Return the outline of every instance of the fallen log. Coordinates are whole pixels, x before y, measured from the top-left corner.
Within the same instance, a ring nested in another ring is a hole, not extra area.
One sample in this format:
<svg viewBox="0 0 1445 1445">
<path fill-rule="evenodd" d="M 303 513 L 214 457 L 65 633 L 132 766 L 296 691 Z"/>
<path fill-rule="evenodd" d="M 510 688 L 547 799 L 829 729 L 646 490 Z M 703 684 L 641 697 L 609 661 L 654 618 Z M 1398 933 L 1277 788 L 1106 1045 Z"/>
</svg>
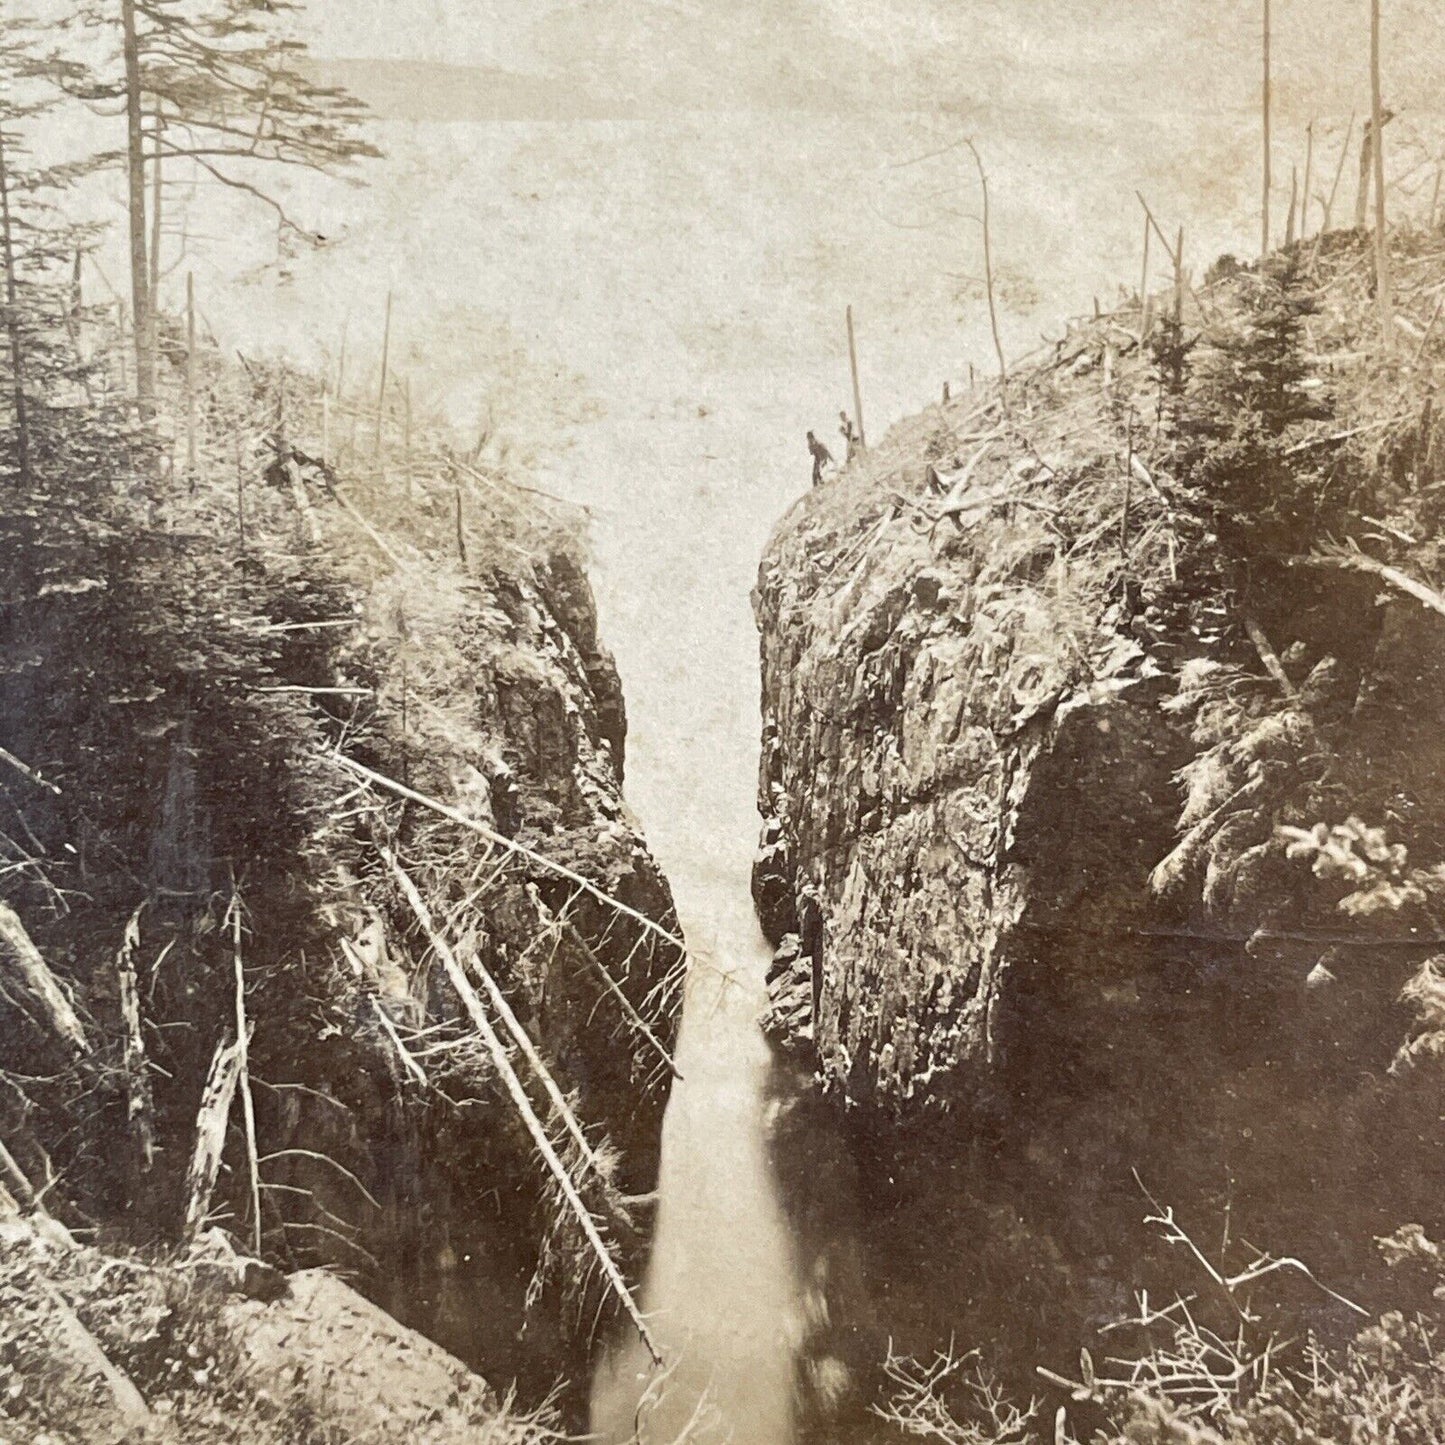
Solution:
<svg viewBox="0 0 1445 1445">
<path fill-rule="evenodd" d="M 22 1007 L 37 1022 L 61 1038 L 76 1057 L 90 1054 L 91 1046 L 78 1016 L 61 986 L 33 943 L 18 915 L 7 905 L 0 903 L 0 978 L 14 985 Z"/>
<path fill-rule="evenodd" d="M 655 1364 L 664 1363 L 639 1308 L 599 1230 L 597 1224 L 542 1125 L 481 1000 L 451 948 L 436 931 L 428 908 L 405 873 L 403 891 L 422 931 L 426 935 L 474 1026 L 482 1039 L 504 1085 L 527 1130 L 580 1225 L 610 1285 L 631 1320 Z"/>
<path fill-rule="evenodd" d="M 98 1377 L 103 1383 L 117 1411 L 129 1420 L 140 1421 L 150 1418 L 150 1408 L 131 1378 L 113 1362 L 67 1301 L 49 1281 L 41 1280 L 41 1288 L 50 1301 L 56 1317 L 54 1335 L 67 1352 L 76 1366 Z"/>
<path fill-rule="evenodd" d="M 184 1234 L 188 1241 L 194 1239 L 205 1225 L 222 1157 L 230 1112 L 240 1074 L 241 1046 L 239 1041 L 223 1042 L 216 1049 L 203 1091 L 197 1116 L 196 1139 L 186 1176 L 186 1202 Z"/>
<path fill-rule="evenodd" d="M 1427 608 L 1445 617 L 1445 597 L 1439 592 L 1398 569 L 1352 547 L 1348 550 L 1325 551 L 1289 558 L 1289 565 L 1320 568 L 1332 568 L 1375 575 L 1395 589 L 1413 598 Z"/>
<path fill-rule="evenodd" d="M 128 1121 L 135 1143 L 140 1173 L 148 1173 L 154 1164 L 155 1143 L 153 1099 L 142 1030 L 135 958 L 141 939 L 139 923 L 144 907 L 143 903 L 131 916 L 126 925 L 117 959 L 119 999 L 124 1032 L 123 1062 L 126 1081 Z"/>
<path fill-rule="evenodd" d="M 601 1178 L 606 1178 L 606 1172 L 565 1097 L 493 977 L 473 949 L 467 951 L 467 960 L 473 973 L 480 979 L 493 1009 L 502 1020 L 515 1045 L 525 1058 L 545 1090 L 554 1110 L 575 1141 L 590 1169 Z M 441 939 L 414 882 L 389 850 L 383 850 L 382 855 L 435 948 Z"/>
</svg>

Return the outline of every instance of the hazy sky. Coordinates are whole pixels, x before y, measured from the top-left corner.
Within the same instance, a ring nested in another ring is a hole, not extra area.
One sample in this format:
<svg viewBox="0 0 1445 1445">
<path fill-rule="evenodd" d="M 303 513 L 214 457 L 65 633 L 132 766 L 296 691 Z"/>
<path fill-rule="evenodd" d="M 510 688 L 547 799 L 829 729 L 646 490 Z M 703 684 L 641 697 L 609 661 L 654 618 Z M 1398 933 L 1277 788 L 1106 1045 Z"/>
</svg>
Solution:
<svg viewBox="0 0 1445 1445">
<path fill-rule="evenodd" d="M 807 481 L 806 429 L 833 436 L 838 408 L 849 403 L 842 308 L 856 307 L 867 419 L 874 435 L 988 358 L 974 178 L 949 145 L 972 133 L 989 165 L 1006 342 L 1016 354 L 1138 277 L 1142 190 L 1167 226 L 1185 225 L 1190 266 L 1257 242 L 1259 0 L 477 0 L 308 0 L 302 18 L 323 56 L 454 68 L 356 72 L 358 88 L 383 100 L 377 134 L 387 154 L 354 190 L 293 176 L 287 202 L 332 244 L 277 267 L 274 222 L 204 183 L 174 198 L 188 213 L 184 267 L 172 227 L 163 294 L 173 306 L 192 266 L 207 318 L 228 345 L 334 357 L 345 325 L 356 386 L 379 355 L 382 301 L 396 295 L 395 348 L 421 396 L 470 426 L 481 406 L 540 449 L 548 483 L 592 503 L 604 629 L 619 655 L 634 721 L 629 791 L 682 890 L 700 900 L 708 878 L 728 877 L 733 910 L 744 914 L 757 728 L 755 647 L 747 594 L 768 528 Z M 1368 107 L 1366 0 L 1275 0 L 1276 217 L 1282 231 L 1292 164 L 1303 166 L 1305 122 L 1318 118 L 1317 186 L 1337 159 L 1347 117 Z M 1391 162 L 1422 161 L 1413 183 L 1428 195 L 1438 144 L 1436 80 L 1445 70 L 1445 6 L 1434 0 L 1385 0 L 1387 97 L 1403 114 L 1392 128 Z M 1338 218 L 1354 197 L 1347 169 Z"/>
<path fill-rule="evenodd" d="M 566 79 L 617 100 L 690 107 L 918 107 L 951 103 L 1000 82 L 1024 104 L 1032 90 L 1047 98 L 1052 75 L 1062 70 L 1096 77 L 1100 103 L 1152 112 L 1253 104 L 1257 91 L 1260 0 L 851 0 L 745 0 L 741 3 L 699 3 L 695 0 L 517 0 L 479 5 L 467 0 L 328 0 L 316 13 L 318 48 L 334 55 L 420 59 L 512 69 Z M 1363 0 L 1274 0 L 1275 55 L 1282 103 L 1290 109 L 1326 111 L 1363 100 L 1368 9 Z M 1441 50 L 1442 13 L 1433 0 L 1385 0 L 1386 59 L 1392 97 L 1413 107 L 1434 105 Z"/>
</svg>

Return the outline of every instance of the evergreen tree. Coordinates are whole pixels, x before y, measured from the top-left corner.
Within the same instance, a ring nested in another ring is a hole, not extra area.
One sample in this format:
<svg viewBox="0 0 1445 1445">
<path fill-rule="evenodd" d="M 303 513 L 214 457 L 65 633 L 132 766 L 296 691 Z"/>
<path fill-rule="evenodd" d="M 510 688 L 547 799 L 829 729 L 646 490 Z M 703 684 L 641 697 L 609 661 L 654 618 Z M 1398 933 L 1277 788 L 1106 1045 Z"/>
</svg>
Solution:
<svg viewBox="0 0 1445 1445">
<path fill-rule="evenodd" d="M 290 0 L 117 0 L 93 0 L 79 17 L 90 24 L 120 27 L 119 66 L 107 74 L 68 77 L 70 92 L 96 102 L 120 101 L 126 122 L 125 169 L 138 396 L 143 413 L 153 408 L 156 382 L 156 295 L 163 173 L 179 163 L 272 209 L 281 228 L 306 234 L 268 184 L 267 171 L 286 166 L 334 173 L 379 152 L 358 133 L 364 110 L 347 92 L 317 83 L 305 71 L 306 46 L 284 30 L 299 7 Z"/>
<path fill-rule="evenodd" d="M 0 282 L 3 311 L 5 394 L 10 410 L 5 429 L 9 462 L 22 488 L 30 489 L 36 481 L 37 456 L 45 450 L 44 434 L 53 409 L 73 399 L 86 383 L 88 368 L 77 347 L 78 301 L 68 273 L 90 232 L 67 221 L 56 201 L 74 177 L 73 170 L 37 166 L 26 143 L 29 130 L 45 121 L 55 101 L 44 87 L 29 28 L 13 20 L 0 44 Z"/>
<path fill-rule="evenodd" d="M 1291 456 L 1289 440 L 1292 427 L 1330 415 L 1330 402 L 1317 387 L 1310 387 L 1311 369 L 1304 351 L 1304 318 L 1313 310 L 1292 261 L 1267 263 L 1254 275 L 1243 279 L 1244 324 L 1233 324 L 1207 351 L 1185 403 L 1178 408 L 1175 439 L 1184 475 L 1194 489 L 1226 553 L 1244 561 L 1267 555 L 1290 555 L 1305 549 L 1332 525 L 1342 499 L 1332 478 L 1315 470 L 1308 456 Z"/>
</svg>

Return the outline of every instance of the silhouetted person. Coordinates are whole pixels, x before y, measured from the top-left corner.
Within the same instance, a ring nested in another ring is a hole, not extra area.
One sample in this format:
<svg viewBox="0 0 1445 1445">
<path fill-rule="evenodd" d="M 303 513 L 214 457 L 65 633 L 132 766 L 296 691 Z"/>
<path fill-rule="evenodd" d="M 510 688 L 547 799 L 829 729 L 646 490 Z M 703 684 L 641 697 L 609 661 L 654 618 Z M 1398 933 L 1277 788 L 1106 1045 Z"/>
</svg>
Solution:
<svg viewBox="0 0 1445 1445">
<path fill-rule="evenodd" d="M 854 458 L 858 449 L 859 441 L 858 434 L 846 410 L 840 410 L 839 415 L 840 420 L 839 433 L 843 437 L 845 445 L 845 460 L 850 463 Z"/>
<path fill-rule="evenodd" d="M 818 440 L 811 430 L 807 432 L 807 443 L 813 463 L 812 476 L 812 486 L 816 488 L 822 481 L 823 467 L 837 465 L 824 443 Z"/>
</svg>

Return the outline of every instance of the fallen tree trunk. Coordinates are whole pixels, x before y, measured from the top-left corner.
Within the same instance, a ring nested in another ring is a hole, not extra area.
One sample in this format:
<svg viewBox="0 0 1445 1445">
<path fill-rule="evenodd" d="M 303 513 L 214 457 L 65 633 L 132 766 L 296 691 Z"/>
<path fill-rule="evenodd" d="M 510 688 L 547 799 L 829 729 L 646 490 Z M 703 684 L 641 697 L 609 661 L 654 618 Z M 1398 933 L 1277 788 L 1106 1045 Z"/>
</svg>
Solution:
<svg viewBox="0 0 1445 1445">
<path fill-rule="evenodd" d="M 140 944 L 139 922 L 144 905 L 140 905 L 128 920 L 117 959 L 119 999 L 124 1031 L 124 1068 L 126 1077 L 128 1122 L 134 1139 L 139 1170 L 143 1174 L 149 1172 L 154 1163 L 155 1141 L 153 1100 L 142 1031 L 135 956 Z"/>
<path fill-rule="evenodd" d="M 62 1039 L 75 1056 L 91 1053 L 91 1046 L 78 1016 L 60 985 L 30 938 L 17 914 L 7 905 L 0 903 L 0 977 L 15 985 L 22 1006 L 31 1017 Z"/>
<path fill-rule="evenodd" d="M 608 894 L 584 876 L 444 803 L 371 769 L 338 751 L 331 751 L 326 754 L 338 764 L 367 782 L 432 810 L 517 856 L 524 857 L 558 876 L 565 878 L 613 911 L 628 917 L 672 947 L 686 954 L 687 946 L 683 938 L 668 931 L 651 918 Z"/>
<path fill-rule="evenodd" d="M 589 1168 L 604 1180 L 606 1172 L 560 1088 L 516 1016 L 504 994 L 473 949 L 466 952 L 474 973 L 480 978 L 492 1007 L 501 1018 L 515 1045 L 524 1056 L 542 1085 L 557 1114 L 577 1144 Z M 419 891 L 394 854 L 383 850 L 383 856 L 418 919 L 423 921 L 429 938 L 436 947 L 440 940 Z"/>
<path fill-rule="evenodd" d="M 55 1334 L 76 1366 L 101 1379 L 117 1411 L 128 1420 L 141 1421 L 151 1417 L 150 1408 L 130 1377 L 113 1362 L 67 1301 L 53 1285 L 43 1279 L 40 1286 L 52 1304 L 55 1315 Z"/>
<path fill-rule="evenodd" d="M 436 931 L 429 910 L 407 875 L 396 865 L 407 901 L 442 964 L 448 978 L 485 1045 L 503 1083 L 526 1128 L 581 1227 L 611 1287 L 627 1313 L 654 1362 L 660 1366 L 663 1362 L 640 1310 L 598 1228 L 596 1222 L 549 1138 L 479 997 L 450 947 Z"/>
<path fill-rule="evenodd" d="M 1361 551 L 1351 548 L 1318 552 L 1289 559 L 1290 565 L 1320 568 L 1332 568 L 1375 575 L 1397 590 L 1410 596 L 1431 610 L 1445 616 L 1445 596 L 1400 570 Z"/>
<path fill-rule="evenodd" d="M 194 1239 L 203 1227 L 210 1210 L 211 1200 L 222 1157 L 230 1112 L 240 1075 L 242 1047 L 239 1041 L 223 1042 L 217 1048 L 210 1067 L 197 1115 L 196 1138 L 186 1176 L 186 1204 L 184 1234 L 187 1241 Z"/>
</svg>

